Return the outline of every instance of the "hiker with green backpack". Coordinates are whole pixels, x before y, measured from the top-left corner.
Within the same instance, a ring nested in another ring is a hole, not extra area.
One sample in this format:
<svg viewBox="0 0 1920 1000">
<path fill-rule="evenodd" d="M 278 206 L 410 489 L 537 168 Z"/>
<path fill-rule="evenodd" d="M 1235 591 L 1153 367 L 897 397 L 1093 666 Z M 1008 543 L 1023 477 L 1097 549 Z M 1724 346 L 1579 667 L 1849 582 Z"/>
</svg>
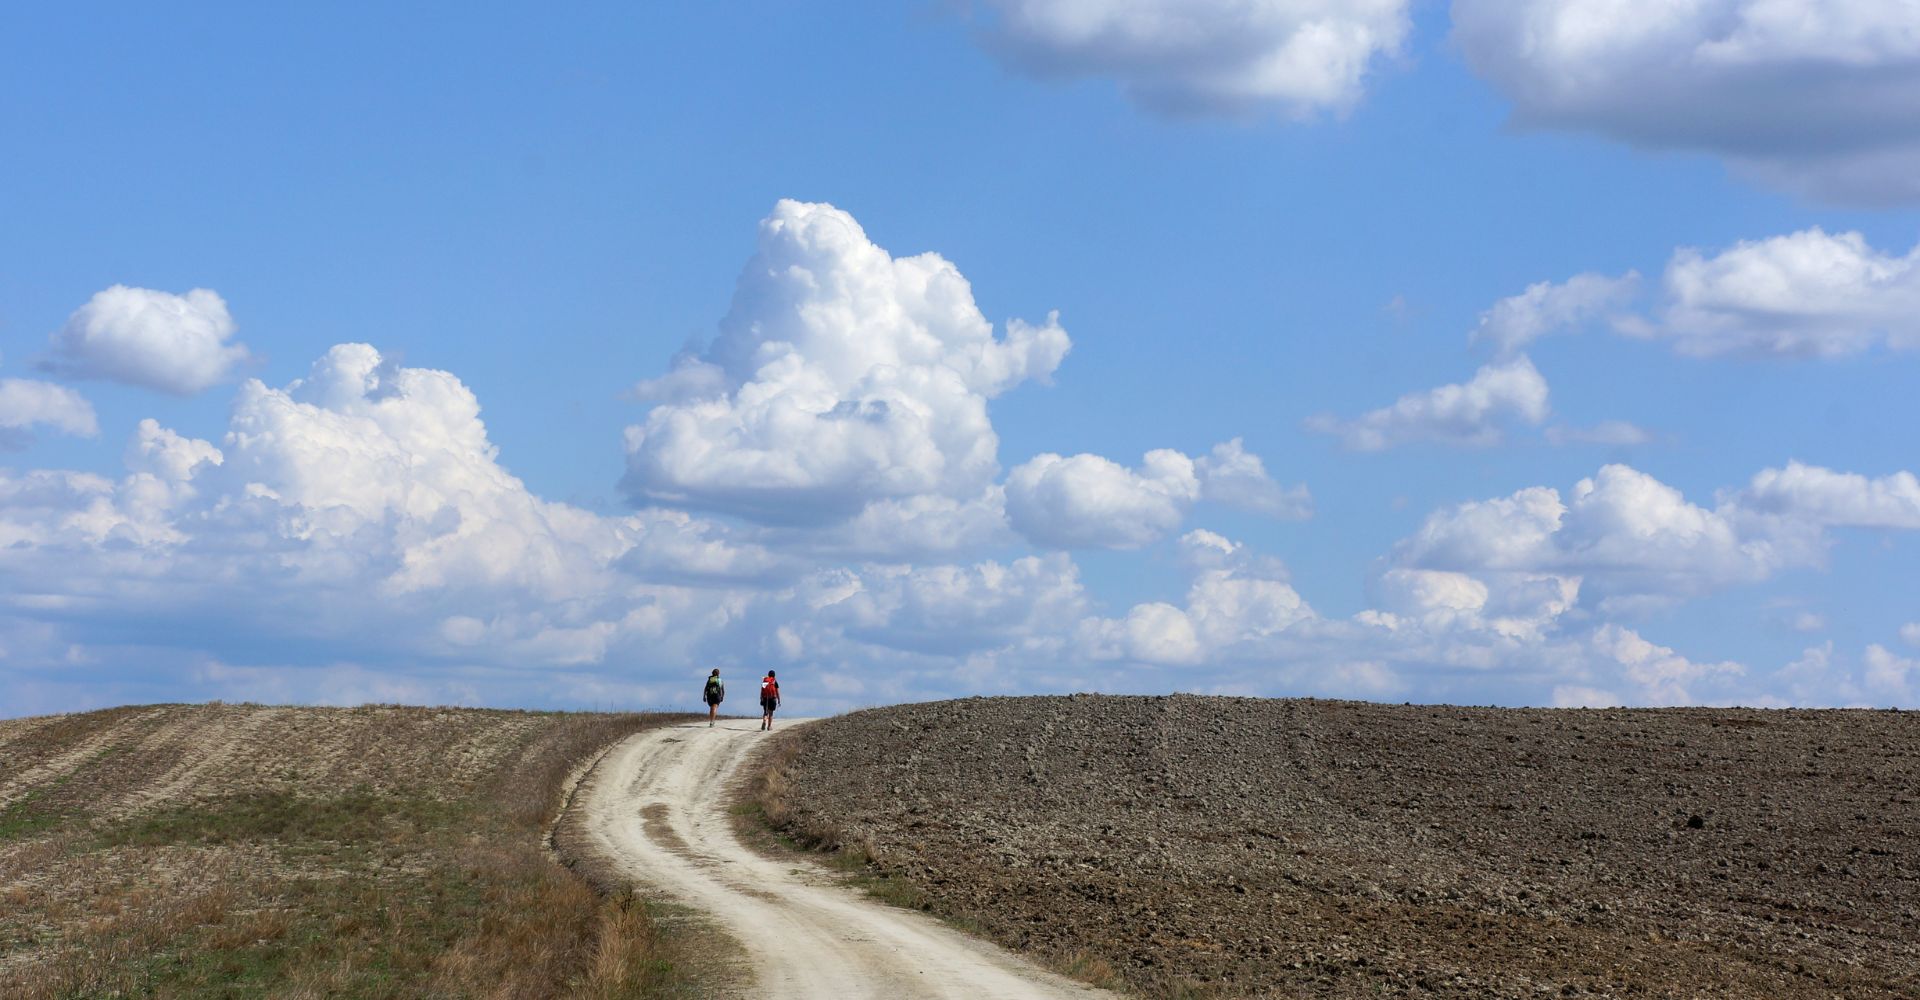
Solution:
<svg viewBox="0 0 1920 1000">
<path fill-rule="evenodd" d="M 725 693 L 724 685 L 718 668 L 714 668 L 706 682 L 703 691 L 703 699 L 709 710 L 709 726 L 714 727 L 718 705 L 724 700 Z"/>
</svg>

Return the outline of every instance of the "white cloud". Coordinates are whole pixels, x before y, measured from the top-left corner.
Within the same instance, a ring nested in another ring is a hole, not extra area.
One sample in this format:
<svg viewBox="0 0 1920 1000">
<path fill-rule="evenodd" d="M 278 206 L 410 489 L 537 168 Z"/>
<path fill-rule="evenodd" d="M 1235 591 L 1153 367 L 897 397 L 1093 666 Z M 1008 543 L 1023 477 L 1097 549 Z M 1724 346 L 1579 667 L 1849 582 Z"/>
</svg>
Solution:
<svg viewBox="0 0 1920 1000">
<path fill-rule="evenodd" d="M 1326 414 L 1309 419 L 1308 428 L 1338 436 L 1346 448 L 1358 451 L 1377 451 L 1415 442 L 1432 442 L 1465 447 L 1487 447 L 1504 441 L 1506 424 L 1516 421 L 1538 427 L 1550 413 L 1548 384 L 1529 360 L 1523 355 L 1482 367 L 1468 383 L 1446 385 L 1400 397 L 1394 404 L 1346 421 Z"/>
<path fill-rule="evenodd" d="M 1920 678 L 1920 661 L 1901 657 L 1877 644 L 1868 645 L 1863 657 L 1864 669 L 1863 679 L 1866 690 L 1885 704 L 1911 704 L 1915 698 L 1915 681 Z"/>
<path fill-rule="evenodd" d="M 1152 543 L 1177 530 L 1191 505 L 1200 498 L 1201 488 L 1192 459 L 1177 451 L 1161 449 L 1147 453 L 1139 470 L 1130 470 L 1101 456 L 1086 454 L 1064 457 L 1051 453 L 1039 455 L 1011 471 L 1006 482 L 1006 510 L 1013 527 L 1035 544 L 1060 548 L 1136 548 Z"/>
<path fill-rule="evenodd" d="M 1610 623 L 1595 630 L 1590 640 L 1606 659 L 1618 668 L 1612 679 L 1625 683 L 1632 692 L 1632 703 L 1656 705 L 1686 705 L 1698 702 L 1693 690 L 1695 683 L 1721 675 L 1738 676 L 1746 672 L 1742 666 L 1734 662 L 1698 663 L 1676 653 L 1673 649 L 1651 643 L 1632 630 Z"/>
<path fill-rule="evenodd" d="M 1454 0 L 1453 38 L 1471 66 L 1514 103 L 1513 121 L 1521 127 L 1587 131 L 1649 149 L 1700 151 L 1724 157 L 1737 169 L 1775 186 L 1841 201 L 1866 203 L 1920 199 L 1920 121 L 1911 112 L 1920 101 L 1920 12 L 1911 4 L 1881 0 L 1821 3 L 1791 0 Z"/>
<path fill-rule="evenodd" d="M 984 550 L 1015 543 L 1017 538 L 1007 520 L 1004 488 L 994 484 L 977 497 L 966 499 L 929 495 L 871 501 L 853 519 L 836 525 L 784 527 L 767 532 L 762 539 L 771 547 L 816 555 L 879 560 L 950 555 Z"/>
<path fill-rule="evenodd" d="M 1312 498 L 1306 486 L 1282 487 L 1271 478 L 1260 457 L 1245 450 L 1240 437 L 1214 446 L 1210 454 L 1194 461 L 1203 499 L 1278 518 L 1303 519 L 1312 516 Z"/>
<path fill-rule="evenodd" d="M 1741 506 L 1754 511 L 1820 526 L 1920 530 L 1920 478 L 1905 470 L 1875 480 L 1859 474 L 1837 472 L 1792 461 L 1784 469 L 1763 469 L 1735 499 Z"/>
<path fill-rule="evenodd" d="M 1651 432 L 1632 423 L 1618 420 L 1606 420 L 1590 427 L 1579 427 L 1560 425 L 1547 427 L 1542 434 L 1549 443 L 1555 446 L 1589 444 L 1616 447 L 1638 446 L 1652 442 L 1655 438 Z"/>
<path fill-rule="evenodd" d="M 1315 612 L 1286 580 L 1286 568 L 1276 560 L 1260 556 L 1215 533 L 1197 530 L 1181 538 L 1182 559 L 1194 575 L 1183 607 L 1157 601 L 1136 605 L 1118 619 L 1090 617 L 1079 624 L 1075 642 L 1083 654 L 1095 660 L 1120 660 L 1157 665 L 1184 665 L 1218 661 L 1316 618 Z"/>
<path fill-rule="evenodd" d="M 33 428 L 44 425 L 66 434 L 90 437 L 98 434 L 97 418 L 91 404 L 77 392 L 67 387 L 43 381 L 0 377 L 0 448 L 20 446 L 28 442 Z"/>
<path fill-rule="evenodd" d="M 1473 343 L 1491 343 L 1502 357 L 1511 356 L 1542 336 L 1570 330 L 1620 311 L 1638 291 L 1639 275 L 1631 271 L 1617 278 L 1591 273 L 1579 274 L 1562 283 L 1540 282 L 1529 286 L 1524 292 L 1501 300 L 1482 314 L 1470 338 Z"/>
<path fill-rule="evenodd" d="M 1361 100 L 1367 75 L 1381 59 L 1398 54 L 1410 29 L 1407 0 L 1131 0 L 1117 3 L 1090 3 L 1083 0 L 986 0 L 995 15 L 986 35 L 989 48 L 1016 68 L 1039 77 L 1109 77 L 1117 80 L 1129 98 L 1152 110 L 1172 114 L 1273 112 L 1291 119 L 1310 119 L 1324 113 L 1344 114 Z"/>
<path fill-rule="evenodd" d="M 1832 641 L 1806 649 L 1799 658 L 1776 672 L 1770 681 L 1782 694 L 1781 703 L 1815 706 L 1863 707 L 1912 706 L 1920 696 L 1920 660 L 1902 657 L 1877 644 L 1870 644 L 1857 661 L 1842 653 L 1837 653 Z"/>
<path fill-rule="evenodd" d="M 1752 518 L 1735 505 L 1709 510 L 1687 502 L 1680 492 L 1646 474 L 1622 465 L 1609 465 L 1576 485 L 1565 501 L 1552 487 L 1532 487 L 1503 498 L 1470 502 L 1432 514 L 1415 534 L 1394 547 L 1393 562 L 1398 566 L 1469 573 L 1508 572 L 1578 576 L 1603 597 L 1686 597 L 1729 584 L 1760 581 L 1787 567 L 1817 564 L 1825 549 L 1816 525 L 1773 518 Z"/>
<path fill-rule="evenodd" d="M 1920 647 L 1920 622 L 1904 624 L 1899 631 L 1900 638 L 1909 645 Z"/>
<path fill-rule="evenodd" d="M 1792 629 L 1803 632 L 1814 632 L 1821 631 L 1827 628 L 1828 622 L 1825 616 L 1815 612 L 1803 611 L 1793 615 L 1787 622 Z"/>
<path fill-rule="evenodd" d="M 638 391 L 663 401 L 626 434 L 628 459 L 623 488 L 636 502 L 722 511 L 769 523 L 813 525 L 852 518 L 870 503 L 930 495 L 966 500 L 982 495 L 997 474 L 997 438 L 987 416 L 986 401 L 1025 381 L 1047 379 L 1070 348 L 1068 337 L 1052 317 L 1039 327 L 1014 320 L 1000 339 L 975 305 L 969 284 L 952 264 L 933 253 L 897 259 L 872 243 L 851 215 L 827 205 L 782 201 L 761 225 L 758 252 L 743 271 L 717 339 L 702 355 L 682 357 L 670 375 L 641 385 Z"/>
<path fill-rule="evenodd" d="M 1369 619 L 1393 625 L 1408 621 L 1431 633 L 1465 630 L 1484 630 L 1507 638 L 1540 641 L 1577 601 L 1581 583 L 1579 576 L 1518 571 L 1469 573 L 1397 567 L 1384 571 L 1374 585 L 1384 613 L 1395 620 Z"/>
<path fill-rule="evenodd" d="M 1897 350 L 1920 350 L 1920 247 L 1898 257 L 1874 250 L 1857 231 L 1831 235 L 1816 227 L 1783 236 L 1741 243 L 1711 257 L 1694 248 L 1677 249 L 1664 274 L 1664 300 L 1656 321 L 1625 328 L 1642 336 L 1670 339 L 1678 352 L 1694 356 L 1737 355 L 1829 358 L 1856 354 L 1878 345 Z"/>
<path fill-rule="evenodd" d="M 182 295 L 117 284 L 92 296 L 52 338 L 53 350 L 42 366 L 67 377 L 110 380 L 188 396 L 225 380 L 250 356 L 244 345 L 230 341 L 236 328 L 223 299 L 210 289 L 194 289 Z"/>
<path fill-rule="evenodd" d="M 615 650 L 642 642 L 666 655 L 736 618 L 739 599 L 723 588 L 759 588 L 796 575 L 801 568 L 712 524 L 674 510 L 608 517 L 538 498 L 499 464 L 472 393 L 450 373 L 393 365 L 367 345 L 347 344 L 329 350 L 306 377 L 278 390 L 252 380 L 239 389 L 221 448 L 144 420 L 127 448 L 124 479 L 46 470 L 0 475 L 0 609 L 58 608 L 80 629 L 96 615 L 112 620 L 114 632 L 151 633 L 153 644 L 196 643 L 208 656 L 266 641 L 327 649 L 374 649 L 409 660 L 450 656 L 523 668 L 604 662 Z"/>
<path fill-rule="evenodd" d="M 991 561 L 968 566 L 938 565 L 920 567 L 873 565 L 854 571 L 828 571 L 830 599 L 813 602 L 812 622 L 837 626 L 845 637 L 894 649 L 947 655 L 1014 644 L 1029 636 L 1054 630 L 1084 614 L 1086 601 L 1074 563 L 1062 553 L 1040 557 L 1024 557 L 1007 564 Z"/>
</svg>

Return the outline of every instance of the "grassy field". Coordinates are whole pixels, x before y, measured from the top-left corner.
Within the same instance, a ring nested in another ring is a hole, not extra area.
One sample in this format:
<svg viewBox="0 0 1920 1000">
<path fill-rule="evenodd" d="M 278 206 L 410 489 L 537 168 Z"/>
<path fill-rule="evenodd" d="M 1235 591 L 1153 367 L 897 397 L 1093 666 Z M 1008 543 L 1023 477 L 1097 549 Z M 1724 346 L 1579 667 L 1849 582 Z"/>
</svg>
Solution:
<svg viewBox="0 0 1920 1000">
<path fill-rule="evenodd" d="M 144 996 L 297 997 L 689 997 L 722 959 L 702 952 L 697 924 L 620 890 L 597 891 L 548 852 L 547 831 L 580 767 L 621 736 L 676 717 L 621 714 L 560 714 L 412 708 L 297 709 L 218 705 L 130 707 L 80 715 L 0 721 L 0 997 L 21 998 Z"/>
</svg>

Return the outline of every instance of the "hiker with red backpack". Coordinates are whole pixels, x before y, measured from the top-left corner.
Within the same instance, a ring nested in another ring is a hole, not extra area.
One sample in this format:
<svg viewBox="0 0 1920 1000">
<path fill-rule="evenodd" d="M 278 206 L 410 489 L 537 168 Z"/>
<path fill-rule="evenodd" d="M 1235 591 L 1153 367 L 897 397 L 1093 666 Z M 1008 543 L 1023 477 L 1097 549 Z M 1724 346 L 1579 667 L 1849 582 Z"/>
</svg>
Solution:
<svg viewBox="0 0 1920 1000">
<path fill-rule="evenodd" d="M 780 706 L 780 692 L 775 671 L 770 669 L 762 680 L 760 701 L 763 710 L 762 731 L 771 730 L 774 710 Z"/>
</svg>

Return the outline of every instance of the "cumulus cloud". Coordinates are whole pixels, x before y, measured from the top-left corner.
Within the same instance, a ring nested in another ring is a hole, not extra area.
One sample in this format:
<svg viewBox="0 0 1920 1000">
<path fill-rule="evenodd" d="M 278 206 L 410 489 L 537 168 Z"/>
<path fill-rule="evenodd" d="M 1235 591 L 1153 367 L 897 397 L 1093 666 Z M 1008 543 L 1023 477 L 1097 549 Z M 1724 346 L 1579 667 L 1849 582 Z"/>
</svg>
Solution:
<svg viewBox="0 0 1920 1000">
<path fill-rule="evenodd" d="M 1347 449 L 1359 451 L 1379 451 L 1418 441 L 1469 447 L 1485 447 L 1503 442 L 1507 423 L 1518 422 L 1538 427 L 1550 413 L 1548 383 L 1525 355 L 1483 366 L 1468 383 L 1445 385 L 1400 397 L 1395 403 L 1346 421 L 1327 414 L 1309 419 L 1308 428 L 1337 436 Z"/>
<path fill-rule="evenodd" d="M 985 35 L 989 48 L 1017 69 L 1042 78 L 1105 77 L 1115 79 L 1130 99 L 1157 112 L 1177 114 L 1272 112 L 1291 119 L 1310 119 L 1324 113 L 1344 114 L 1361 100 L 1367 76 L 1383 58 L 1399 54 L 1410 27 L 1407 0 L 1134 0 L 1122 3 L 1087 3 L 1080 0 L 986 0 L 994 15 Z"/>
<path fill-rule="evenodd" d="M 1904 624 L 1899 631 L 1901 639 L 1909 645 L 1920 647 L 1920 622 Z"/>
<path fill-rule="evenodd" d="M 1215 446 L 1209 455 L 1195 459 L 1194 465 L 1204 499 L 1240 509 L 1284 519 L 1301 519 L 1310 517 L 1313 511 L 1311 494 L 1304 485 L 1283 487 L 1271 478 L 1259 456 L 1245 450 L 1241 438 L 1235 438 Z"/>
<path fill-rule="evenodd" d="M 1513 120 L 1519 127 L 1590 132 L 1649 149 L 1697 151 L 1725 157 L 1737 170 L 1776 186 L 1844 202 L 1910 201 L 1920 197 L 1920 121 L 1911 112 L 1920 101 L 1920 13 L 1911 4 L 1884 2 L 1812 3 L 1793 0 L 1698 0 L 1686 3 L 1641 0 L 1454 0 L 1453 37 L 1471 67 L 1514 103 Z"/>
<path fill-rule="evenodd" d="M 72 314 L 52 339 L 52 350 L 42 367 L 67 377 L 116 381 L 179 395 L 191 395 L 226 380 L 250 356 L 245 346 L 231 341 L 236 327 L 221 296 L 208 289 L 194 289 L 182 295 L 116 284 L 100 292 Z"/>
<path fill-rule="evenodd" d="M 1476 575 L 1461 572 L 1395 567 L 1383 572 L 1374 587 L 1381 607 L 1366 614 L 1364 620 L 1394 628 L 1410 622 L 1431 633 L 1486 631 L 1512 639 L 1537 641 L 1544 638 L 1578 599 L 1581 577 L 1529 571 L 1481 572 Z"/>
<path fill-rule="evenodd" d="M 1082 654 L 1097 660 L 1121 660 L 1150 665 L 1190 665 L 1233 657 L 1318 616 L 1286 579 L 1283 565 L 1247 553 L 1241 546 L 1211 532 L 1190 532 L 1181 544 L 1194 575 L 1183 607 L 1159 601 L 1135 605 L 1119 618 L 1090 617 L 1079 624 L 1075 641 Z"/>
<path fill-rule="evenodd" d="M 472 393 L 450 373 L 393 364 L 368 345 L 345 343 L 318 360 L 307 376 L 277 390 L 252 380 L 240 387 L 220 446 L 143 420 L 126 449 L 124 479 L 45 469 L 0 476 L 0 610 L 56 607 L 76 624 L 107 615 L 117 633 L 149 634 L 155 645 L 192 642 L 248 648 L 270 636 L 327 650 L 381 648 L 385 654 L 528 665 L 598 664 L 623 643 L 671 644 L 731 615 L 715 588 L 766 586 L 796 575 L 799 568 L 716 525 L 673 510 L 608 517 L 538 498 L 499 464 Z"/>
<path fill-rule="evenodd" d="M 1832 358 L 1855 354 L 1877 346 L 1898 350 L 1920 350 L 1920 247 L 1900 257 L 1874 250 L 1857 231 L 1831 235 L 1816 227 L 1787 235 L 1740 243 L 1711 257 L 1694 247 L 1677 250 L 1664 273 L 1664 297 L 1656 321 L 1627 328 L 1640 336 L 1669 339 L 1677 351 L 1693 356 L 1736 355 Z"/>
<path fill-rule="evenodd" d="M 967 279 L 936 253 L 896 259 L 870 241 L 853 217 L 829 205 L 782 201 L 761 225 L 758 251 L 739 278 L 731 308 L 711 346 L 700 354 L 683 356 L 669 375 L 638 386 L 640 394 L 662 401 L 626 433 L 627 469 L 621 486 L 636 503 L 721 511 L 770 524 L 818 525 L 855 517 L 869 504 L 926 495 L 966 500 L 980 496 L 997 476 L 997 437 L 987 417 L 987 401 L 1028 380 L 1046 380 L 1068 352 L 1069 338 L 1053 316 L 1040 326 L 1012 320 L 1001 338 L 976 307 Z"/>
<path fill-rule="evenodd" d="M 0 449 L 22 447 L 29 443 L 34 427 L 47 427 L 69 435 L 92 437 L 99 433 L 95 411 L 85 398 L 70 388 L 43 381 L 13 378 L 0 378 Z"/>
<path fill-rule="evenodd" d="M 1562 283 L 1537 282 L 1519 294 L 1501 300 L 1482 314 L 1470 338 L 1471 342 L 1492 344 L 1502 357 L 1509 357 L 1544 335 L 1570 330 L 1621 311 L 1638 291 L 1639 275 L 1631 271 L 1619 278 L 1590 273 L 1579 274 Z"/>
<path fill-rule="evenodd" d="M 1725 585 L 1760 581 L 1787 567 L 1817 565 L 1825 550 L 1817 525 L 1777 518 L 1752 518 L 1734 504 L 1710 510 L 1688 502 L 1678 490 L 1625 465 L 1607 465 L 1591 478 L 1581 480 L 1565 498 L 1552 487 L 1531 487 L 1502 498 L 1469 502 L 1432 514 L 1417 532 L 1394 547 L 1392 560 L 1398 566 L 1479 574 L 1490 572 L 1575 576 L 1605 597 L 1687 597 Z"/>
<path fill-rule="evenodd" d="M 1487 310 L 1471 338 L 1476 343 L 1491 343 L 1504 357 L 1545 335 L 1600 323 L 1626 336 L 1667 342 L 1679 354 L 1695 357 L 1839 358 L 1875 349 L 1920 351 L 1920 246 L 1901 254 L 1874 249 L 1858 231 L 1830 234 L 1816 227 L 1784 235 L 1740 242 L 1717 253 L 1687 246 L 1675 249 L 1643 313 L 1631 310 L 1639 286 L 1634 274 L 1616 279 L 1586 273 L 1559 284 L 1541 282 Z"/>
<path fill-rule="evenodd" d="M 1139 469 L 1129 469 L 1099 455 L 1083 454 L 1066 457 L 1050 453 L 1039 455 L 1011 471 L 1005 485 L 1006 511 L 1012 527 L 1034 544 L 1058 548 L 1138 548 L 1159 540 L 1178 529 L 1194 503 L 1204 500 L 1282 519 L 1311 517 L 1312 499 L 1305 486 L 1283 487 L 1270 477 L 1262 461 L 1236 438 L 1215 446 L 1208 455 L 1195 459 L 1170 448 L 1147 452 Z"/>
<path fill-rule="evenodd" d="M 812 622 L 836 626 L 852 640 L 908 651 L 949 655 L 1015 644 L 1028 637 L 1053 630 L 1085 613 L 1086 600 L 1075 564 L 1062 553 L 1040 557 L 1024 557 L 1005 564 L 989 561 L 971 565 L 871 565 L 858 570 L 828 570 L 824 589 L 831 599 L 814 602 Z"/>
<path fill-rule="evenodd" d="M 1822 526 L 1920 530 L 1920 478 L 1904 470 L 1878 479 L 1790 461 L 1785 468 L 1762 470 L 1736 498 L 1739 505 L 1755 511 Z"/>
<path fill-rule="evenodd" d="M 1060 548 L 1138 548 L 1161 539 L 1176 530 L 1202 491 L 1193 460 L 1176 450 L 1158 449 L 1147 453 L 1139 469 L 1131 470 L 1101 456 L 1042 454 L 1012 470 L 1006 482 L 1007 513 L 1014 528 L 1035 544 Z"/>
</svg>

